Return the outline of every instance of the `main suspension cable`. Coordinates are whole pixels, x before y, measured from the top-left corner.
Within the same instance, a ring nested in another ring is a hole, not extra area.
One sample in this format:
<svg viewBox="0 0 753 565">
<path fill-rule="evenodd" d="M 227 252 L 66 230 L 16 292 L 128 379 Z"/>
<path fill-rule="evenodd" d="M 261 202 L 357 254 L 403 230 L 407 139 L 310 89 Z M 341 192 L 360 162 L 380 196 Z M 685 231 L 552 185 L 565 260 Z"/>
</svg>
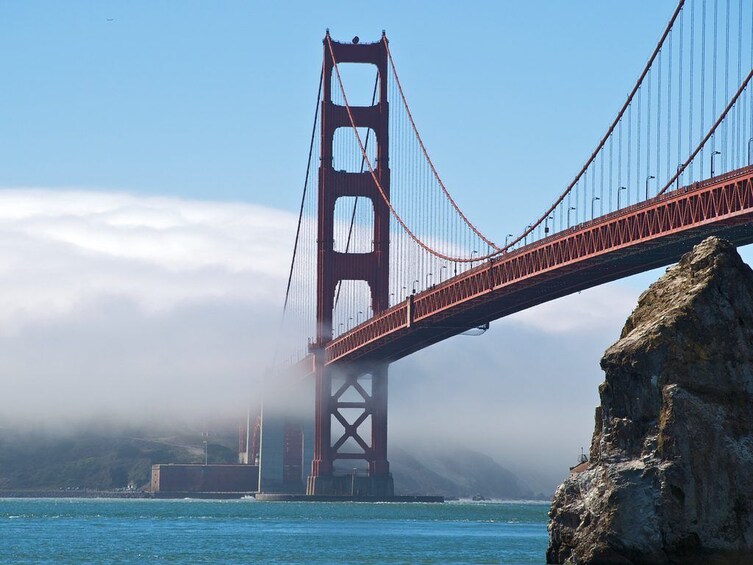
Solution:
<svg viewBox="0 0 753 565">
<path fill-rule="evenodd" d="M 470 258 L 454 257 L 435 250 L 419 238 L 408 226 L 393 206 L 386 194 L 378 178 L 371 162 L 367 155 L 364 144 L 358 131 L 347 97 L 339 70 L 332 43 L 331 37 L 327 35 L 327 44 L 346 111 L 360 149 L 376 187 L 382 199 L 395 219 L 408 236 L 423 249 L 433 255 L 441 259 L 463 263 L 469 263 L 496 256 L 499 252 L 488 254 L 484 256 L 474 256 Z"/>
<path fill-rule="evenodd" d="M 447 199 L 463 221 L 478 237 L 488 245 L 498 251 L 502 251 L 499 247 L 485 237 L 465 215 L 456 203 L 446 188 L 433 163 L 427 151 L 416 125 L 404 94 L 391 53 L 387 39 L 384 35 L 381 40 L 384 44 L 399 94 L 414 134 L 420 146 L 422 152 L 429 166 L 434 177 L 437 181 L 442 191 Z"/>
<path fill-rule="evenodd" d="M 444 195 L 464 222 L 477 236 L 494 250 L 490 253 L 468 257 L 456 257 L 436 250 L 425 242 L 408 226 L 387 197 L 371 162 L 367 155 L 365 146 L 357 129 L 350 105 L 349 105 L 335 55 L 331 37 L 327 35 L 327 44 L 347 114 L 363 157 L 380 195 L 392 215 L 403 230 L 419 247 L 437 258 L 458 263 L 472 263 L 495 257 L 513 248 L 523 241 L 546 220 L 572 190 L 583 178 L 587 170 L 594 162 L 630 108 L 645 79 L 684 7 L 686 0 L 680 0 L 652 53 L 616 117 L 586 162 L 568 186 L 549 208 L 534 222 L 528 225 L 519 236 L 499 247 L 486 238 L 465 216 L 454 201 L 441 180 L 427 152 L 411 114 L 385 37 L 383 39 L 393 75 L 410 123 L 423 154 Z M 675 180 L 680 175 L 675 175 L 671 181 Z M 682 173 L 684 166 L 678 171 Z"/>
<path fill-rule="evenodd" d="M 660 195 L 667 191 L 668 189 L 683 172 L 694 159 L 708 141 L 715 134 L 716 130 L 724 120 L 746 88 L 753 77 L 753 68 L 751 70 L 739 87 L 737 91 L 713 125 L 695 149 L 684 163 L 678 167 L 677 172 L 671 177 L 667 183 L 656 195 Z"/>
<path fill-rule="evenodd" d="M 594 151 L 570 184 L 541 217 L 534 222 L 519 236 L 504 247 L 502 251 L 507 250 L 521 241 L 548 217 L 565 198 L 579 181 L 604 147 L 606 143 L 622 119 L 643 81 L 661 50 L 665 41 L 671 30 L 685 3 L 685 0 L 680 0 L 672 16 L 638 79 L 619 112 Z"/>
</svg>

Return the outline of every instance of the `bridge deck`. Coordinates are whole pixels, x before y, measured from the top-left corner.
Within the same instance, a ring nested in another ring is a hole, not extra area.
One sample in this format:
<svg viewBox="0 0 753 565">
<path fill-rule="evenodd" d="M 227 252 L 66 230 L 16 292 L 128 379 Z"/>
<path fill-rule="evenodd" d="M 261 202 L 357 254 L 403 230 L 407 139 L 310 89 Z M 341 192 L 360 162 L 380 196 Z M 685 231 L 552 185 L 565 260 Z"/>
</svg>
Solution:
<svg viewBox="0 0 753 565">
<path fill-rule="evenodd" d="M 542 303 L 607 282 L 674 262 L 694 245 L 709 235 L 717 235 L 740 245 L 753 242 L 753 167 L 746 167 L 712 179 L 676 190 L 563 231 L 490 261 L 418 294 L 374 317 L 328 343 L 324 350 L 324 364 L 360 363 L 375 360 L 395 361 L 416 351 L 477 326 Z M 302 364 L 311 367 L 311 361 L 308 357 Z"/>
</svg>

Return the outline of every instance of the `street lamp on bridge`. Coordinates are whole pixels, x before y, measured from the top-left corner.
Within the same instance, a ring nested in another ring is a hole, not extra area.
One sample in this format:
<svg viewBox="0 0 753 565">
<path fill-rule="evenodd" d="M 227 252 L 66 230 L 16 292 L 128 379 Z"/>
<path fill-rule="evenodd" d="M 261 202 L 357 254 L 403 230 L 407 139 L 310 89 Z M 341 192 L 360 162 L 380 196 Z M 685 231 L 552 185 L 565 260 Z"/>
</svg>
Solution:
<svg viewBox="0 0 753 565">
<path fill-rule="evenodd" d="M 622 186 L 618 189 L 617 198 L 617 209 L 619 210 L 621 207 L 621 202 L 620 204 L 621 198 L 621 191 L 625 190 L 626 191 L 627 191 L 627 187 Z"/>
<path fill-rule="evenodd" d="M 568 228 L 571 226 L 570 213 L 575 210 L 576 210 L 576 207 L 574 206 L 570 206 L 568 210 L 567 217 L 568 223 L 567 221 Z"/>
<path fill-rule="evenodd" d="M 648 200 L 649 196 L 649 180 L 657 178 L 653 175 L 649 175 L 646 179 L 645 184 L 645 199 Z"/>
<path fill-rule="evenodd" d="M 711 164 L 710 177 L 713 178 L 715 173 L 715 156 L 717 155 L 721 155 L 721 151 L 716 150 L 712 152 L 711 159 Z"/>
<path fill-rule="evenodd" d="M 532 225 L 527 225 L 524 231 L 525 231 L 524 240 L 524 246 L 527 242 L 528 230 L 532 229 Z"/>
<path fill-rule="evenodd" d="M 751 137 L 748 141 L 748 165 L 753 164 L 753 159 L 751 149 L 751 145 L 753 142 L 753 137 Z"/>
<path fill-rule="evenodd" d="M 478 250 L 472 250 L 471 252 L 471 256 L 470 267 L 473 268 L 473 255 L 479 253 Z"/>
<path fill-rule="evenodd" d="M 425 288 L 428 289 L 429 287 L 429 279 L 432 278 L 433 274 L 430 272 L 425 275 Z"/>
<path fill-rule="evenodd" d="M 594 206 L 595 202 L 600 200 L 600 197 L 596 196 L 594 196 L 592 197 L 591 206 L 591 215 L 592 221 L 594 218 Z"/>
<path fill-rule="evenodd" d="M 416 294 L 417 285 L 418 285 L 420 281 L 417 279 L 413 281 L 413 283 L 412 294 Z"/>
<path fill-rule="evenodd" d="M 548 221 L 551 220 L 553 221 L 553 215 L 551 215 L 545 218 L 544 229 L 544 233 L 545 235 L 549 233 Z"/>
<path fill-rule="evenodd" d="M 442 283 L 444 279 L 442 270 L 444 269 L 444 270 L 448 269 L 446 265 L 442 265 L 441 267 L 440 265 L 440 271 L 439 275 L 440 283 Z"/>
<path fill-rule="evenodd" d="M 511 237 L 513 237 L 513 234 L 509 233 L 505 236 L 505 242 L 504 247 L 506 248 L 508 243 L 508 239 Z"/>
</svg>

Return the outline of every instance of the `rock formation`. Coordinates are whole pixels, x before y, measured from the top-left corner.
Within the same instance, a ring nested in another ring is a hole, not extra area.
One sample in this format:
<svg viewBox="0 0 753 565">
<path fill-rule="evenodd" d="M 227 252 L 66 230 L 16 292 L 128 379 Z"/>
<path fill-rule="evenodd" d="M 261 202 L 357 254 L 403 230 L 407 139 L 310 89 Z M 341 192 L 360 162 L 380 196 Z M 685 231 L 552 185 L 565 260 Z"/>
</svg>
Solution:
<svg viewBox="0 0 753 565">
<path fill-rule="evenodd" d="M 599 388 L 601 404 L 597 409 L 588 469 L 570 475 L 555 493 L 550 512 L 548 562 L 580 564 L 753 563 L 753 273 L 729 242 L 709 237 L 687 254 L 641 296 L 637 307 L 628 319 L 618 341 L 608 349 L 600 362 L 606 378 Z"/>
</svg>

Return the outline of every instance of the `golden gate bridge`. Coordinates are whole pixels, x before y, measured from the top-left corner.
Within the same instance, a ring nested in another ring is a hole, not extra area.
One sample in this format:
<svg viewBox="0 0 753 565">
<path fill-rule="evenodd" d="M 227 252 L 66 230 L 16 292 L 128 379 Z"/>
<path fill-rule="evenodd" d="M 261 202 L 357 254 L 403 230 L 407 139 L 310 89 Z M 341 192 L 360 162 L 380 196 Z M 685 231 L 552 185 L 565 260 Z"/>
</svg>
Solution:
<svg viewBox="0 0 753 565">
<path fill-rule="evenodd" d="M 295 489 L 307 472 L 307 495 L 359 494 L 376 497 L 392 496 L 394 488 L 387 455 L 387 384 L 389 363 L 455 335 L 484 328 L 493 320 L 577 291 L 673 262 L 700 240 L 714 233 L 740 245 L 753 241 L 753 3 L 736 0 L 680 0 L 620 110 L 573 179 L 547 207 L 520 230 L 510 229 L 500 243 L 480 231 L 458 206 L 445 185 L 412 116 L 386 35 L 372 43 L 334 41 L 327 31 L 297 232 L 286 292 L 276 371 L 299 375 L 312 384 L 309 416 L 302 426 L 283 425 L 270 406 L 261 420 L 260 490 Z M 371 65 L 374 70 L 372 97 L 360 106 L 350 102 L 347 78 L 353 65 Z M 356 472 L 347 473 L 359 464 L 363 469 L 356 488 Z"/>
</svg>

